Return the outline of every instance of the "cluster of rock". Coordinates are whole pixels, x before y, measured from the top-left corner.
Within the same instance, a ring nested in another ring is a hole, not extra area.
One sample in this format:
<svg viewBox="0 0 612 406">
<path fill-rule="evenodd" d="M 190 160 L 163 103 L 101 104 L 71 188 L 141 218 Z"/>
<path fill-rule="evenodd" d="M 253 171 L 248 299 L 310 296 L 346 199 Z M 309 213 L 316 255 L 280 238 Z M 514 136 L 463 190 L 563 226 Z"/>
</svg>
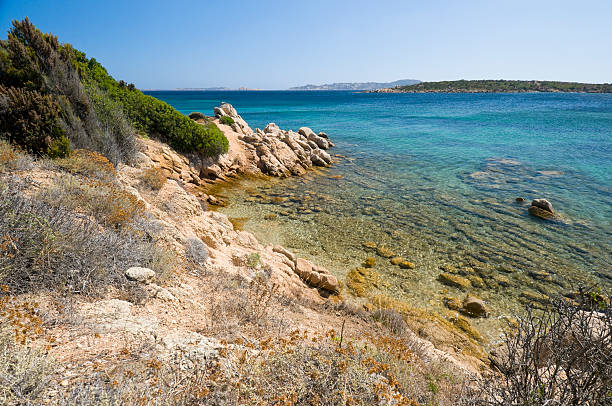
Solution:
<svg viewBox="0 0 612 406">
<path fill-rule="evenodd" d="M 231 125 L 232 130 L 238 134 L 238 139 L 244 143 L 244 147 L 251 152 L 250 156 L 255 160 L 255 164 L 260 171 L 267 175 L 282 177 L 305 174 L 306 170 L 314 166 L 326 167 L 331 165 L 332 159 L 327 150 L 334 145 L 325 133 L 321 132 L 316 134 L 309 127 L 302 127 L 296 132 L 289 130 L 283 130 L 273 123 L 269 123 L 264 130 L 258 129 L 253 131 L 237 112 L 233 106 L 228 103 L 224 103 L 214 109 L 214 113 L 217 118 L 229 117 L 234 121 Z"/>
<path fill-rule="evenodd" d="M 280 246 L 275 246 L 271 251 L 284 255 L 289 261 L 284 262 L 291 267 L 306 283 L 327 293 L 338 293 L 340 289 L 338 281 L 328 270 L 320 266 L 318 266 L 303 258 L 298 258 L 292 253 Z"/>
</svg>

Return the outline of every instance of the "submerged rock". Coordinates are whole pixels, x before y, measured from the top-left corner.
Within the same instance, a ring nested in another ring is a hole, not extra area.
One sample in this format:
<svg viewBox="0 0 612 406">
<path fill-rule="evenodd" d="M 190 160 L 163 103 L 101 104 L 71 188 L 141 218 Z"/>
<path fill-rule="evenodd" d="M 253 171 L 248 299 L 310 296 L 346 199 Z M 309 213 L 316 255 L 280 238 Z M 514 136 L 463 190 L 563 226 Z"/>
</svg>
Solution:
<svg viewBox="0 0 612 406">
<path fill-rule="evenodd" d="M 390 258 L 396 256 L 396 254 L 391 250 L 390 249 L 383 246 L 377 248 L 377 254 L 385 258 Z"/>
<path fill-rule="evenodd" d="M 545 219 L 551 219 L 555 217 L 555 213 L 553 209 L 552 205 L 548 200 L 544 199 L 534 199 L 531 204 L 528 210 L 531 215 Z"/>
<path fill-rule="evenodd" d="M 464 300 L 462 309 L 464 313 L 470 316 L 475 317 L 486 317 L 488 313 L 488 310 L 483 300 L 474 296 L 468 294 Z"/>
<path fill-rule="evenodd" d="M 451 274 L 444 272 L 439 275 L 438 280 L 442 283 L 449 286 L 454 287 L 465 290 L 471 287 L 471 282 L 467 279 L 458 275 Z"/>
<path fill-rule="evenodd" d="M 399 267 L 403 269 L 413 269 L 415 268 L 415 264 L 411 262 L 404 260 L 399 263 Z"/>
</svg>

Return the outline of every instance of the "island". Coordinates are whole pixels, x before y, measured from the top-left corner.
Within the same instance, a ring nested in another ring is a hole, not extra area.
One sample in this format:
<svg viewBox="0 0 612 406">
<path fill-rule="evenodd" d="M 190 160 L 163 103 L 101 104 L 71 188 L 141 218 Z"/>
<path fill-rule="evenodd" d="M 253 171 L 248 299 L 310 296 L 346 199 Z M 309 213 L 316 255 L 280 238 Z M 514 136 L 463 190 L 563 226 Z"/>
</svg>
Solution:
<svg viewBox="0 0 612 406">
<path fill-rule="evenodd" d="M 510 80 L 458 80 L 452 81 L 422 82 L 414 84 L 368 90 L 368 92 L 375 93 L 513 93 L 536 92 L 562 92 L 585 93 L 612 93 L 612 83 L 595 84 L 587 83 L 530 80 L 532 81 Z"/>
</svg>

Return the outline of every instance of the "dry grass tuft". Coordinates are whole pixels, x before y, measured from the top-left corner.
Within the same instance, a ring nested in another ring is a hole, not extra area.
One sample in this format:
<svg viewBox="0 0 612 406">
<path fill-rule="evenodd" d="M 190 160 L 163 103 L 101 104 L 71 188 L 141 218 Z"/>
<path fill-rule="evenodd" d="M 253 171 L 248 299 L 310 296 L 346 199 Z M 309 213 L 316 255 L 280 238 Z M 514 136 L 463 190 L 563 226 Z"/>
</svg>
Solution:
<svg viewBox="0 0 612 406">
<path fill-rule="evenodd" d="M 143 171 L 141 177 L 142 182 L 146 185 L 153 190 L 158 190 L 162 188 L 165 183 L 167 179 L 166 175 L 165 175 L 163 170 L 159 168 L 148 168 Z"/>
</svg>

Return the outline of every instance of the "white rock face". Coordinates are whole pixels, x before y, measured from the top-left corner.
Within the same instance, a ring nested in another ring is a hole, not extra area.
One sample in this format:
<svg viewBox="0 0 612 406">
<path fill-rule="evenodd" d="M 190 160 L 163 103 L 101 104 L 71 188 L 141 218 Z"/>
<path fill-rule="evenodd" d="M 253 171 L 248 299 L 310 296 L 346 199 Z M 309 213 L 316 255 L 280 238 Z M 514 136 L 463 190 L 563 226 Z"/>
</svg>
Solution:
<svg viewBox="0 0 612 406">
<path fill-rule="evenodd" d="M 153 280 L 156 275 L 154 271 L 150 269 L 142 267 L 132 267 L 125 271 L 125 276 L 130 280 L 139 282 L 143 283 L 147 283 Z"/>
<path fill-rule="evenodd" d="M 262 173 L 273 176 L 284 177 L 294 175 L 298 176 L 303 174 L 314 165 L 323 167 L 330 166 L 332 162 L 331 157 L 324 151 L 333 146 L 325 133 L 316 134 L 313 130 L 307 127 L 300 128 L 298 133 L 281 129 L 274 123 L 269 123 L 263 131 L 257 128 L 254 133 L 232 106 L 224 102 L 222 105 L 214 109 L 215 114 L 218 118 L 229 116 L 234 120 L 239 130 L 239 139 L 255 151 L 256 165 Z"/>
</svg>

